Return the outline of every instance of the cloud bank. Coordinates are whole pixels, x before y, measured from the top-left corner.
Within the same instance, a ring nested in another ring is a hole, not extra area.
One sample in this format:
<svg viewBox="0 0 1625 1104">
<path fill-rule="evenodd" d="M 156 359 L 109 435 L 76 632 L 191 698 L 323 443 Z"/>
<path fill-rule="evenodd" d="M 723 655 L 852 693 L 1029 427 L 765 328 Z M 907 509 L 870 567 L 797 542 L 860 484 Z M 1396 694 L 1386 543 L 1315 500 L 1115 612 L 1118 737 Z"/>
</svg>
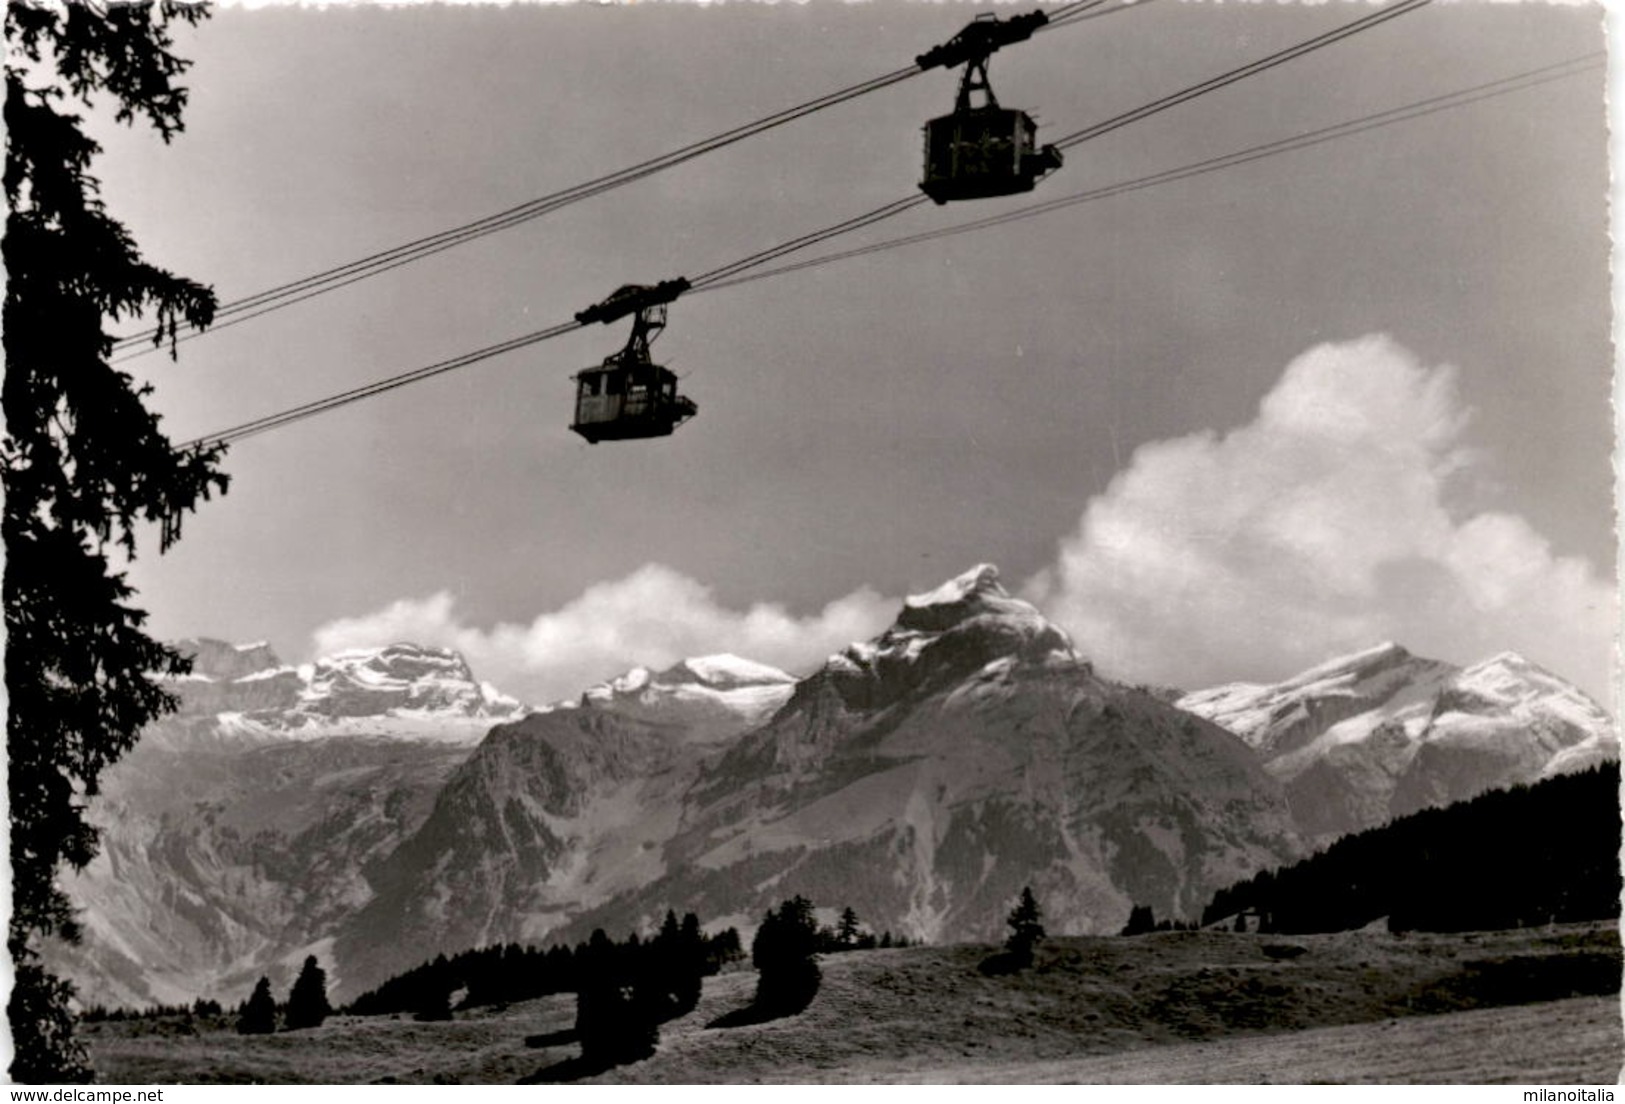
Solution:
<svg viewBox="0 0 1625 1104">
<path fill-rule="evenodd" d="M 1208 432 L 1142 446 L 1103 494 L 1092 500 L 1054 565 L 1027 584 L 1023 594 L 1071 632 L 1081 649 L 1112 675 L 1195 688 L 1238 679 L 1275 680 L 1339 653 L 1386 640 L 1396 640 L 1419 654 L 1465 663 L 1514 649 L 1596 694 L 1606 704 L 1615 615 L 1613 590 L 1584 560 L 1553 555 L 1549 543 L 1518 515 L 1465 509 L 1478 487 L 1477 459 L 1462 443 L 1467 420 L 1451 366 L 1428 367 L 1387 337 L 1313 347 L 1290 364 L 1250 424 L 1223 435 Z"/>
<path fill-rule="evenodd" d="M 708 587 L 664 565 L 648 564 L 622 579 L 596 584 L 559 609 L 539 615 L 528 624 L 505 623 L 486 630 L 461 621 L 450 593 L 400 600 L 376 612 L 326 623 L 315 631 L 313 645 L 317 655 L 402 641 L 456 649 L 466 657 L 477 676 L 524 700 L 538 703 L 572 697 L 587 687 L 639 664 L 659 670 L 689 656 L 730 652 L 800 674 L 850 642 L 877 634 L 893 619 L 900 604 L 865 588 L 829 603 L 815 615 L 797 618 L 775 603 L 759 602 L 740 612 L 718 604 Z"/>
<path fill-rule="evenodd" d="M 1311 348 L 1288 366 L 1251 423 L 1224 434 L 1204 432 L 1142 446 L 1061 543 L 1056 562 L 1020 588 L 1110 676 L 1193 689 L 1235 680 L 1276 681 L 1333 656 L 1394 639 L 1419 654 L 1466 664 L 1513 649 L 1583 687 L 1607 707 L 1615 614 L 1614 589 L 1585 560 L 1558 556 L 1521 516 L 1468 507 L 1483 496 L 1481 461 L 1463 443 L 1468 419 L 1450 366 L 1429 367 L 1385 336 Z M 450 593 L 405 600 L 364 616 L 328 623 L 315 633 L 316 653 L 407 640 L 461 650 L 480 676 L 533 703 L 566 697 L 638 663 L 659 669 L 688 656 L 729 651 L 801 674 L 852 641 L 872 637 L 892 621 L 899 604 L 865 587 L 801 619 L 769 601 L 736 611 L 719 605 L 707 586 L 668 567 L 651 563 L 622 579 L 596 584 L 565 605 L 530 622 L 480 629 L 461 622 Z"/>
</svg>

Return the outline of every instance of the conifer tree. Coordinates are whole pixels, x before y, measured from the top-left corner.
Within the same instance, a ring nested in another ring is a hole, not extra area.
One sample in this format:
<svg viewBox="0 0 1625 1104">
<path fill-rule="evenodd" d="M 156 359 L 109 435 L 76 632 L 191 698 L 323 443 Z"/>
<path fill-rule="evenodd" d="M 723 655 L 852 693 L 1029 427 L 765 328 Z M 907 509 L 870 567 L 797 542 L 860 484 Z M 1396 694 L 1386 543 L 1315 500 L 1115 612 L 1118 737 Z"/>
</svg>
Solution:
<svg viewBox="0 0 1625 1104">
<path fill-rule="evenodd" d="M 274 1032 L 276 1028 L 277 1011 L 269 979 L 263 975 L 257 983 L 249 999 L 243 1007 L 237 1025 L 237 1031 L 241 1034 L 269 1034 Z"/>
<path fill-rule="evenodd" d="M 669 957 L 668 989 L 671 1000 L 670 1015 L 674 1017 L 686 1014 L 697 1006 L 702 992 L 702 980 L 707 971 L 708 949 L 696 915 L 691 912 L 685 914 L 670 946 Z"/>
<path fill-rule="evenodd" d="M 100 150 L 71 108 L 109 100 L 117 122 L 148 121 L 166 143 L 179 130 L 187 93 L 176 81 L 188 64 L 171 53 L 173 26 L 203 19 L 205 7 L 162 0 L 157 3 L 7 4 L 5 13 L 6 289 L 0 328 L 4 342 L 3 506 L 5 663 L 12 906 L 7 941 L 15 972 L 8 1012 L 14 1049 L 11 1077 L 18 1082 L 84 1082 L 91 1077 L 84 1050 L 73 1037 L 69 986 L 42 968 L 37 940 L 50 934 L 74 941 L 80 932 L 56 878 L 64 865 L 81 870 L 97 852 L 97 834 L 83 814 L 104 769 L 130 748 L 143 726 L 175 706 L 158 677 L 187 673 L 190 661 L 147 636 L 124 573 L 143 522 L 160 522 L 159 551 L 177 538 L 179 518 L 214 490 L 225 491 L 219 447 L 176 452 L 144 402 L 148 390 L 111 365 L 107 324 L 146 310 L 171 341 L 179 323 L 207 325 L 216 303 L 209 289 L 144 263 L 125 228 L 106 212 L 90 163 Z"/>
<path fill-rule="evenodd" d="M 859 936 L 859 922 L 856 912 L 849 906 L 845 906 L 839 918 L 836 931 L 836 937 L 840 946 L 845 949 L 851 949 L 856 946 Z"/>
<path fill-rule="evenodd" d="M 1127 936 L 1149 933 L 1156 930 L 1156 922 L 1152 907 L 1148 905 L 1136 905 L 1131 907 L 1130 914 L 1120 934 Z"/>
<path fill-rule="evenodd" d="M 626 945 L 616 946 L 601 929 L 595 929 L 588 942 L 575 954 L 579 972 L 576 1029 L 583 1063 L 596 1069 L 639 1060 L 653 1054 L 658 1041 L 658 1029 L 651 991 L 646 980 L 640 986 L 638 972 L 640 946 L 629 939 Z"/>
<path fill-rule="evenodd" d="M 332 1010 L 327 998 L 325 986 L 325 973 L 318 964 L 316 956 L 311 955 L 306 958 L 301 971 L 291 988 L 286 1008 L 285 1027 L 289 1030 L 320 1026 Z"/>
<path fill-rule="evenodd" d="M 759 973 L 755 1004 L 762 1011 L 776 1015 L 785 1015 L 800 1011 L 810 1004 L 821 983 L 821 973 L 815 960 L 818 937 L 818 928 L 811 901 L 799 895 L 783 902 L 778 912 L 769 909 L 753 940 L 752 960 Z"/>
<path fill-rule="evenodd" d="M 448 960 L 443 953 L 438 955 L 418 979 L 414 1004 L 414 1019 L 425 1022 L 443 1021 L 453 1019 L 450 1003 L 450 996 L 455 983 Z"/>
<path fill-rule="evenodd" d="M 1041 910 L 1029 886 L 1024 888 L 1017 904 L 1007 918 L 1007 924 L 1012 930 L 1005 943 L 1006 950 L 1022 965 L 1030 965 L 1036 944 L 1046 936 L 1041 923 Z"/>
</svg>

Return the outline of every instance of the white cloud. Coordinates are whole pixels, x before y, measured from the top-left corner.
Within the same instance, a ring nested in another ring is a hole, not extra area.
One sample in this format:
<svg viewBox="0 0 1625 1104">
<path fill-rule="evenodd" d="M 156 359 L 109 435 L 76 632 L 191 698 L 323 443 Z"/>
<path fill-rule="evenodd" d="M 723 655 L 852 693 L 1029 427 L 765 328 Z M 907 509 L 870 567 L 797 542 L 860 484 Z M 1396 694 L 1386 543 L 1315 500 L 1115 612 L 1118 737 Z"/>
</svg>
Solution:
<svg viewBox="0 0 1625 1104">
<path fill-rule="evenodd" d="M 444 591 L 422 599 L 404 599 L 364 616 L 333 621 L 316 629 L 312 645 L 318 655 L 356 647 L 372 647 L 403 640 L 462 651 L 476 674 L 506 692 L 535 703 L 573 696 L 588 686 L 640 664 L 659 669 L 691 656 L 728 651 L 800 674 L 852 641 L 873 636 L 893 620 L 899 604 L 865 588 L 832 602 L 812 616 L 797 618 L 780 605 L 762 602 L 740 612 L 718 604 L 708 587 L 661 564 L 648 564 L 620 580 L 595 584 L 559 609 L 536 616 L 529 624 L 503 623 L 487 630 L 462 623 L 452 595 Z"/>
<path fill-rule="evenodd" d="M 1024 592 L 1070 632 L 1108 674 L 1195 687 L 1241 678 L 1277 679 L 1337 653 L 1391 638 L 1420 653 L 1465 663 L 1515 649 L 1601 696 L 1607 694 L 1615 612 L 1613 591 L 1585 560 L 1554 556 L 1547 542 L 1517 515 L 1485 512 L 1462 517 L 1463 485 L 1475 478 L 1474 457 L 1461 443 L 1467 421 L 1451 367 L 1427 367 L 1387 337 L 1315 347 L 1292 362 L 1249 424 L 1224 435 L 1206 433 L 1144 445 L 1103 494 L 1090 502 L 1075 534 L 1063 541 L 1057 563 L 1030 582 Z"/>
<path fill-rule="evenodd" d="M 1613 590 L 1584 559 L 1554 556 L 1548 542 L 1518 515 L 1466 510 L 1461 504 L 1482 499 L 1454 368 L 1426 366 L 1385 336 L 1311 349 L 1291 363 L 1249 424 L 1223 435 L 1209 432 L 1143 445 L 1103 494 L 1090 502 L 1075 533 L 1062 542 L 1056 563 L 1021 588 L 1110 676 L 1197 688 L 1235 679 L 1276 680 L 1341 653 L 1393 639 L 1422 654 L 1465 664 L 1513 649 L 1581 685 L 1607 705 L 1615 610 Z M 566 604 L 531 621 L 480 628 L 464 624 L 449 593 L 404 600 L 363 616 L 331 622 L 314 633 L 317 653 L 406 640 L 458 649 L 481 677 L 533 703 L 566 697 L 638 663 L 659 669 L 688 656 L 727 651 L 802 674 L 848 643 L 873 636 L 892 621 L 899 604 L 865 587 L 803 618 L 767 601 L 739 611 L 718 605 L 709 587 L 666 566 L 650 564 L 619 580 L 597 583 Z"/>
</svg>

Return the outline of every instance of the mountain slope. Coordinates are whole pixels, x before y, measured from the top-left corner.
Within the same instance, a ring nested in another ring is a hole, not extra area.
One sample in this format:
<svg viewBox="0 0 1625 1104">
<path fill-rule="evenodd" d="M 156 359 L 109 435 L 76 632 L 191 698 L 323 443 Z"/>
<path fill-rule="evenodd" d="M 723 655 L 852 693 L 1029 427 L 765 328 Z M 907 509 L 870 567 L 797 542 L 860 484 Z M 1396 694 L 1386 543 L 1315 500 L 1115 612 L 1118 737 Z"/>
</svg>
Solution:
<svg viewBox="0 0 1625 1104">
<path fill-rule="evenodd" d="M 1466 669 L 1413 655 L 1398 645 L 1389 643 L 1317 666 L 1279 684 L 1234 684 L 1188 694 L 1178 700 L 1179 707 L 1222 724 L 1259 752 L 1271 774 L 1283 783 L 1297 823 L 1306 836 L 1328 840 L 1427 807 L 1464 799 L 1486 790 L 1580 769 L 1618 758 L 1618 737 L 1611 718 L 1579 690 L 1514 653 L 1505 653 Z"/>
<path fill-rule="evenodd" d="M 795 684 L 784 672 L 727 655 L 688 659 L 658 674 L 641 667 L 585 692 L 578 700 L 556 704 L 494 729 L 438 794 L 430 817 L 376 872 L 377 896 L 344 925 L 335 950 L 344 972 L 335 989 L 351 995 L 428 956 L 424 948 L 455 950 L 496 942 L 537 940 L 603 899 L 655 880 L 667 872 L 660 845 L 676 830 L 687 786 L 715 748 L 779 708 Z"/>
<path fill-rule="evenodd" d="M 145 731 L 134 749 L 107 772 L 90 816 L 103 831 L 102 853 L 86 870 L 63 880 L 87 930 L 82 945 L 52 947 L 52 960 L 74 981 L 86 1003 L 139 1004 L 241 995 L 260 973 L 290 971 L 339 921 L 372 896 L 371 871 L 423 822 L 441 785 L 495 720 L 518 713 L 519 705 L 474 680 L 457 654 L 407 645 L 346 653 L 298 668 L 281 664 L 268 647 L 201 640 L 180 645 L 195 655 L 193 675 L 175 681 L 182 708 Z"/>
<path fill-rule="evenodd" d="M 831 908 L 849 904 L 874 927 L 933 941 L 998 936 L 1013 897 L 1030 882 L 1045 902 L 1052 932 L 1115 931 L 1133 903 L 1152 903 L 1162 915 L 1196 909 L 1215 888 L 1297 853 L 1283 795 L 1246 746 L 1222 729 L 1145 694 L 1098 678 L 1058 629 L 998 585 L 996 570 L 984 565 L 905 605 L 893 627 L 874 641 L 853 645 L 801 683 L 769 722 L 730 741 L 695 740 L 687 723 L 658 724 L 614 693 L 588 694 L 574 709 L 554 709 L 496 729 L 449 783 L 424 827 L 389 861 L 390 886 L 346 927 L 335 948 L 352 991 L 442 949 L 495 940 L 585 937 L 595 925 L 617 932 L 653 926 L 669 906 L 749 927 L 768 905 L 798 891 Z"/>
</svg>

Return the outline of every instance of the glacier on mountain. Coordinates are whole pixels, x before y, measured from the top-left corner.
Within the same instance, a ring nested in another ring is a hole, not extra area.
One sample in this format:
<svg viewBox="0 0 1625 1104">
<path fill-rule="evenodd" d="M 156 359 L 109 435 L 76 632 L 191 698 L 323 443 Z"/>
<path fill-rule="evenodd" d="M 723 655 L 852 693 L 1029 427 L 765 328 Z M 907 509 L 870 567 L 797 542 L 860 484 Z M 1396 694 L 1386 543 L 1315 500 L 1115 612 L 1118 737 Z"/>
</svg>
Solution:
<svg viewBox="0 0 1625 1104">
<path fill-rule="evenodd" d="M 1468 798 L 1486 789 L 1532 781 L 1619 757 L 1619 738 L 1613 720 L 1582 691 L 1521 656 L 1508 651 L 1466 668 L 1414 655 L 1396 643 L 1386 643 L 1320 664 L 1277 684 L 1236 683 L 1186 694 L 1176 704 L 1232 731 L 1259 753 L 1271 774 L 1282 782 L 1300 827 L 1311 838 L 1328 840 L 1425 807 Z"/>
</svg>

